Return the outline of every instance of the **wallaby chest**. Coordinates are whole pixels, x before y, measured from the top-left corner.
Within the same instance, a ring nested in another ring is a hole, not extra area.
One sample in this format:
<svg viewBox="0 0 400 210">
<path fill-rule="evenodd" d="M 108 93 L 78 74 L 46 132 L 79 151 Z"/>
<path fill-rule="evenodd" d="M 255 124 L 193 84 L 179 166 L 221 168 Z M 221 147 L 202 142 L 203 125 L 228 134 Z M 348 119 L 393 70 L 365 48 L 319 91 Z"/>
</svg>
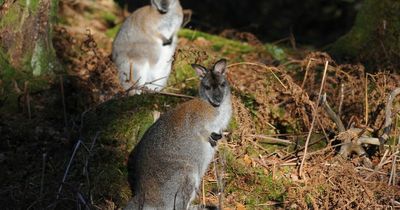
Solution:
<svg viewBox="0 0 400 210">
<path fill-rule="evenodd" d="M 168 39 L 176 35 L 176 33 L 179 29 L 182 23 L 183 16 L 181 12 L 176 12 L 172 13 L 172 12 L 169 14 L 165 14 L 165 15 L 160 17 L 160 20 L 158 25 L 157 30 Z"/>
</svg>

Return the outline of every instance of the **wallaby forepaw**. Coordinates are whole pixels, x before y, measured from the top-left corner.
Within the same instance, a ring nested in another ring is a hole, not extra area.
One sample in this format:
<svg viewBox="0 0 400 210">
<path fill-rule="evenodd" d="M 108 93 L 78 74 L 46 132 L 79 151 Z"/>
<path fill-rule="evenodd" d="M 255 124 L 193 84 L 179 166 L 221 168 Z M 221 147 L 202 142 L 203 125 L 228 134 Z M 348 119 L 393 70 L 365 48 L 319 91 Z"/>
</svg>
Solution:
<svg viewBox="0 0 400 210">
<path fill-rule="evenodd" d="M 211 138 L 216 141 L 220 140 L 222 138 L 222 134 L 221 133 L 217 133 L 213 132 L 211 134 Z"/>
<path fill-rule="evenodd" d="M 222 138 L 222 134 L 217 133 L 213 132 L 212 132 L 209 138 L 209 142 L 213 148 L 214 147 L 217 145 L 217 141 L 221 139 Z"/>
<path fill-rule="evenodd" d="M 173 37 L 171 37 L 168 39 L 163 40 L 163 46 L 167 46 L 172 44 L 173 40 Z"/>
</svg>

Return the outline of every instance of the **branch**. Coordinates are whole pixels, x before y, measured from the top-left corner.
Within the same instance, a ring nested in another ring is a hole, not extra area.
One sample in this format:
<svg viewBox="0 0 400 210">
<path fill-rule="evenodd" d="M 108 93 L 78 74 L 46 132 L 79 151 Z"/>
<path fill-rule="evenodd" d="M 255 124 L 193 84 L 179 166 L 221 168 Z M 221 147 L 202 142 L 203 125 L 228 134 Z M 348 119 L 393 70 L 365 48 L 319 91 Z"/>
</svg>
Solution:
<svg viewBox="0 0 400 210">
<path fill-rule="evenodd" d="M 366 137 L 360 137 L 357 139 L 357 143 L 360 144 L 367 144 L 380 146 L 381 145 L 379 139 L 380 138 Z"/>
<path fill-rule="evenodd" d="M 326 111 L 330 118 L 334 121 L 338 128 L 339 132 L 344 132 L 346 130 L 343 124 L 343 123 L 340 118 L 331 108 L 328 103 L 326 99 L 326 92 L 321 99 L 321 102 Z"/>
<path fill-rule="evenodd" d="M 391 109 L 392 109 L 394 98 L 395 100 L 396 96 L 400 94 L 400 86 L 392 91 L 388 98 L 385 111 L 385 118 L 384 131 L 381 137 L 379 138 L 382 144 L 384 144 L 387 140 L 389 138 L 389 134 L 391 130 L 392 124 L 392 116 L 391 118 L 392 113 Z"/>
</svg>

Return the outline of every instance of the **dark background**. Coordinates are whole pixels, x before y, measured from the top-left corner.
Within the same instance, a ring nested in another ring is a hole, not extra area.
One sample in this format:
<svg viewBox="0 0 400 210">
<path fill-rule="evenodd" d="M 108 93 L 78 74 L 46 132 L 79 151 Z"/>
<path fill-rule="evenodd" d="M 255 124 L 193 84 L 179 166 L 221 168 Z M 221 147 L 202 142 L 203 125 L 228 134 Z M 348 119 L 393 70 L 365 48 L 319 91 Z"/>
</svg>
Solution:
<svg viewBox="0 0 400 210">
<path fill-rule="evenodd" d="M 292 33 L 295 38 L 297 43 L 311 45 L 321 47 L 334 41 L 349 30 L 354 22 L 355 16 L 363 0 L 277 0 L 180 0 L 184 9 L 191 9 L 193 12 L 192 20 L 186 27 L 197 29 L 217 34 L 226 29 L 234 29 L 244 32 L 250 32 L 256 35 L 261 41 L 270 42 L 276 41 L 287 37 Z M 149 4 L 150 0 L 116 0 L 121 7 L 126 7 L 129 11 L 133 11 L 137 8 L 144 5 Z"/>
</svg>

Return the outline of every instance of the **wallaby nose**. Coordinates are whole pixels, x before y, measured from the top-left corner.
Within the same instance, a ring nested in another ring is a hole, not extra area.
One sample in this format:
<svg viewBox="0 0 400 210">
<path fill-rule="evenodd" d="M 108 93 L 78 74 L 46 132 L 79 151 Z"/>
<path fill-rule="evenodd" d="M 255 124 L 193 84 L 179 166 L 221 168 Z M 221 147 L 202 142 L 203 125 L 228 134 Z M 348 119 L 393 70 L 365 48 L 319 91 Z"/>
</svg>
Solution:
<svg viewBox="0 0 400 210">
<path fill-rule="evenodd" d="M 214 105 L 219 106 L 221 103 L 223 99 L 223 95 L 221 94 L 216 94 L 215 96 L 214 94 L 213 101 Z"/>
<path fill-rule="evenodd" d="M 161 1 L 160 8 L 157 10 L 162 14 L 166 14 L 168 12 L 168 8 L 169 6 L 168 1 Z"/>
<path fill-rule="evenodd" d="M 165 8 L 162 8 L 158 9 L 158 12 L 161 14 L 166 14 L 168 11 L 169 10 Z"/>
</svg>

